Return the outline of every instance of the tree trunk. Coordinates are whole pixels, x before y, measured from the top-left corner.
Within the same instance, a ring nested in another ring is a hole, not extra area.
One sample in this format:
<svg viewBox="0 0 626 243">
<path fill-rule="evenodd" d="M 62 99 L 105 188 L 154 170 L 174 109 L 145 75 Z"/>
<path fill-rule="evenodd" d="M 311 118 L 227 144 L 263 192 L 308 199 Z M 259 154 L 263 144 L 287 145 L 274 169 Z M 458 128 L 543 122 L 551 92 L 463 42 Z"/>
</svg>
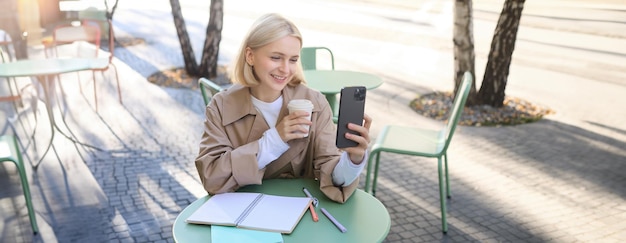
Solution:
<svg viewBox="0 0 626 243">
<path fill-rule="evenodd" d="M 219 45 L 221 41 L 221 35 L 223 23 L 223 0 L 211 0 L 209 23 L 206 32 L 206 38 L 204 44 L 199 72 L 199 76 L 203 77 L 207 77 L 214 80 L 217 76 L 217 66 L 219 50 Z"/>
<path fill-rule="evenodd" d="M 113 17 L 118 5 L 119 1 L 120 0 L 112 0 L 110 1 L 114 1 L 113 6 L 109 8 L 109 0 L 104 0 L 105 7 L 106 11 L 105 15 L 107 24 L 103 26 L 104 25 L 101 25 L 102 29 L 101 30 L 101 36 L 103 39 L 107 38 L 113 38 L 112 43 L 115 43 L 115 37 L 112 30 Z M 111 48 L 110 46 L 110 50 L 114 50 Z"/>
<path fill-rule="evenodd" d="M 456 0 L 455 3 L 454 26 L 453 33 L 455 68 L 454 90 L 453 94 L 456 94 L 463 78 L 464 72 L 469 71 L 474 78 L 475 70 L 475 57 L 473 31 L 473 17 L 472 0 Z M 470 106 L 476 103 L 476 89 L 474 83 L 471 87 L 466 106 Z"/>
<path fill-rule="evenodd" d="M 40 15 L 40 24 L 44 29 L 48 29 L 52 28 L 59 23 L 63 16 L 59 8 L 59 0 L 38 0 Z"/>
<path fill-rule="evenodd" d="M 0 0 L 0 6 L 3 6 L 0 9 L 0 28 L 9 34 L 15 51 L 15 56 L 12 58 L 21 59 L 28 59 L 27 42 L 23 35 L 23 28 L 20 26 L 18 10 L 17 6 L 18 2 L 17 0 Z"/>
<path fill-rule="evenodd" d="M 115 12 L 118 5 L 119 0 L 115 0 L 115 1 L 112 7 L 110 8 L 107 0 L 104 0 L 105 7 L 107 11 L 106 14 L 107 21 L 108 20 L 112 20 Z M 180 10 L 180 7 L 179 8 Z"/>
<path fill-rule="evenodd" d="M 493 107 L 502 107 L 504 101 L 508 75 L 516 40 L 517 33 L 525 0 L 506 0 L 495 30 L 487 63 L 481 88 L 478 94 L 480 104 L 489 105 Z"/>
<path fill-rule="evenodd" d="M 185 22 L 183 18 L 180 4 L 178 0 L 170 0 L 173 18 L 182 52 L 185 65 L 185 69 L 188 74 L 194 76 L 198 76 L 198 67 L 193 50 L 186 27 Z"/>
</svg>

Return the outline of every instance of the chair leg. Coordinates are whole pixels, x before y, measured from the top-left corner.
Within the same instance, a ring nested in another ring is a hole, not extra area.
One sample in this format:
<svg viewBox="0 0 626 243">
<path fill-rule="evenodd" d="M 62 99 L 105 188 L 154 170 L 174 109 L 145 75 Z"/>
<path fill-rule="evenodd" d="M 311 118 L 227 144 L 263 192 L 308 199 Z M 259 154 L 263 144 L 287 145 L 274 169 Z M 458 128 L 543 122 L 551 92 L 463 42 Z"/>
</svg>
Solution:
<svg viewBox="0 0 626 243">
<path fill-rule="evenodd" d="M 376 193 L 377 181 L 379 168 L 380 152 L 381 151 L 377 151 L 376 153 L 375 166 L 374 173 L 374 177 L 372 183 L 372 194 L 374 197 Z"/>
<path fill-rule="evenodd" d="M 94 97 L 94 101 L 96 112 L 98 112 L 98 102 L 96 88 L 96 81 L 95 72 L 96 71 L 92 72 L 93 78 L 93 87 Z"/>
<path fill-rule="evenodd" d="M 28 182 L 23 164 L 18 166 L 19 168 L 22 186 L 23 191 L 25 198 L 25 199 L 27 206 L 29 217 L 34 234 L 38 234 L 38 226 L 36 220 L 35 212 L 32 204 L 32 200 L 31 196 Z"/>
<path fill-rule="evenodd" d="M 366 177 L 365 188 L 365 192 L 369 193 L 373 195 L 375 194 L 375 189 L 372 188 L 375 187 L 376 175 L 378 174 L 375 172 L 375 176 L 373 177 L 373 181 L 371 181 L 371 177 L 372 169 L 374 166 L 376 168 L 373 170 L 377 171 L 378 167 L 378 157 L 380 152 L 376 150 L 372 150 L 369 155 L 367 167 Z M 375 161 L 371 159 L 376 158 Z"/>
<path fill-rule="evenodd" d="M 29 185 L 27 178 L 21 154 L 18 149 L 19 148 L 15 137 L 13 137 L 13 141 L 17 154 L 17 161 L 13 161 L 16 165 L 19 172 L 22 185 L 23 192 L 24 194 L 32 229 L 34 234 L 38 234 L 38 226 L 36 220 L 35 212 L 32 204 L 32 200 L 30 192 Z"/>
<path fill-rule="evenodd" d="M 448 170 L 448 161 L 447 154 L 444 154 L 445 170 L 445 178 L 446 192 L 447 198 L 451 198 L 450 189 L 449 177 Z"/>
<path fill-rule="evenodd" d="M 371 151 L 369 155 L 367 167 L 366 172 L 366 178 L 365 185 L 364 189 L 366 193 L 371 193 L 370 190 L 370 180 L 373 164 L 372 166 L 373 161 L 372 159 L 374 156 L 374 151 Z"/>
<path fill-rule="evenodd" d="M 117 67 L 111 62 L 110 64 L 113 68 L 115 73 L 115 76 L 117 84 L 118 97 L 120 104 L 122 104 L 123 105 L 121 93 L 121 89 L 119 79 Z"/>
<path fill-rule="evenodd" d="M 441 210 L 442 228 L 443 233 L 446 234 L 448 229 L 447 221 L 446 216 L 446 196 L 444 190 L 444 184 L 443 186 L 444 180 L 444 173 L 443 169 L 442 160 L 440 156 L 438 159 L 438 169 L 439 185 Z"/>
<path fill-rule="evenodd" d="M 54 85 L 58 85 L 61 91 L 62 97 L 64 100 L 66 96 L 67 96 L 62 85 L 61 78 L 60 79 L 60 74 L 57 75 L 54 76 L 56 76 L 56 80 L 54 82 L 53 80 L 54 84 Z M 51 86 L 54 87 L 56 86 Z"/>
<path fill-rule="evenodd" d="M 16 114 L 19 114 L 19 108 L 17 107 L 21 106 L 22 98 L 20 90 L 15 78 L 7 78 L 7 82 L 9 91 L 9 96 L 11 100 L 12 105 L 14 108 Z M 12 86 L 14 86 L 17 94 L 13 94 L 13 90 Z"/>
<path fill-rule="evenodd" d="M 81 94 L 84 94 L 82 88 L 82 84 L 80 78 L 80 72 L 76 72 L 77 74 L 77 81 L 79 85 L 79 90 Z"/>
</svg>

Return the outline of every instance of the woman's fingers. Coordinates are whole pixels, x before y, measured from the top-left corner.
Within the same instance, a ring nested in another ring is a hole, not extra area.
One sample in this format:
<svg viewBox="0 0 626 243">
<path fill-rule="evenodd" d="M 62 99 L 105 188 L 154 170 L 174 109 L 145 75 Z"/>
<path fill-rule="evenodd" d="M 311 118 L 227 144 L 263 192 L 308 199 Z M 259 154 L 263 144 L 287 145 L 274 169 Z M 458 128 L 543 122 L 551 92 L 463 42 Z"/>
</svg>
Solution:
<svg viewBox="0 0 626 243">
<path fill-rule="evenodd" d="M 297 111 L 284 117 L 276 126 L 277 129 L 280 136 L 284 142 L 287 142 L 294 139 L 302 138 L 308 135 L 308 131 L 307 126 L 311 127 L 309 126 L 313 123 L 307 119 L 308 113 L 301 111 Z"/>
</svg>

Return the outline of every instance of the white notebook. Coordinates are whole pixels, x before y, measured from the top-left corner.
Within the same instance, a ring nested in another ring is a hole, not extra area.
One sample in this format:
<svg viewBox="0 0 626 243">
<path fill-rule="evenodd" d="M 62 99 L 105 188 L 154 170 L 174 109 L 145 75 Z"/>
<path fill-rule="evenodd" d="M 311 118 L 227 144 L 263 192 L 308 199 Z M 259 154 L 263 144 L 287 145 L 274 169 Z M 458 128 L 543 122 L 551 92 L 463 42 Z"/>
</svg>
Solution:
<svg viewBox="0 0 626 243">
<path fill-rule="evenodd" d="M 187 223 L 198 224 L 236 226 L 242 228 L 252 229 L 290 234 L 301 219 L 311 203 L 311 198 L 305 197 L 294 197 L 269 195 L 260 193 L 242 192 L 232 192 L 219 194 L 212 196 L 189 217 L 186 220 Z"/>
</svg>

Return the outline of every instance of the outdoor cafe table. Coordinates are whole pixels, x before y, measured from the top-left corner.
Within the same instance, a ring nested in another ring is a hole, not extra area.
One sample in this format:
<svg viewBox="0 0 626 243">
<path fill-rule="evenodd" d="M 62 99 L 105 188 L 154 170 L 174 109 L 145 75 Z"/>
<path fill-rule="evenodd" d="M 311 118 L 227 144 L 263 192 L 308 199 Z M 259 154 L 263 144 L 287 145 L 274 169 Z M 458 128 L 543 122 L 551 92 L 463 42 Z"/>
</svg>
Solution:
<svg viewBox="0 0 626 243">
<path fill-rule="evenodd" d="M 307 188 L 320 202 L 316 209 L 319 219 L 318 223 L 313 221 L 308 210 L 291 234 L 282 234 L 285 243 L 294 242 L 383 242 L 390 229 L 390 216 L 384 205 L 378 199 L 358 188 L 345 204 L 336 203 L 327 198 L 319 189 L 319 183 L 312 179 L 272 179 L 263 181 L 263 185 L 254 185 L 244 187 L 237 191 L 256 192 L 274 195 L 291 196 L 305 196 L 302 189 Z M 198 199 L 184 209 L 177 217 L 173 226 L 173 237 L 176 242 L 211 242 L 211 227 L 207 225 L 188 224 L 184 221 L 210 197 L 205 196 Z M 335 225 L 319 210 L 323 207 L 347 229 L 347 233 L 341 233 Z"/>
<path fill-rule="evenodd" d="M 313 89 L 317 90 L 324 94 L 330 105 L 334 116 L 336 116 L 338 111 L 337 96 L 343 87 L 354 86 L 363 86 L 367 89 L 373 89 L 379 87 L 383 83 L 381 78 L 375 75 L 363 72 L 340 70 L 305 70 L 304 75 L 307 82 L 307 85 Z"/>
<path fill-rule="evenodd" d="M 10 78 L 13 77 L 44 77 L 39 79 L 43 88 L 46 108 L 51 127 L 51 138 L 44 153 L 36 164 L 32 167 L 36 169 L 51 147 L 56 129 L 66 137 L 74 142 L 91 147 L 93 146 L 81 143 L 69 136 L 63 133 L 59 128 L 54 119 L 51 96 L 54 96 L 54 91 L 50 90 L 51 84 L 54 80 L 55 75 L 66 73 L 93 69 L 108 65 L 108 58 L 50 58 L 48 59 L 32 59 L 18 60 L 14 62 L 0 63 L 0 77 Z"/>
</svg>

